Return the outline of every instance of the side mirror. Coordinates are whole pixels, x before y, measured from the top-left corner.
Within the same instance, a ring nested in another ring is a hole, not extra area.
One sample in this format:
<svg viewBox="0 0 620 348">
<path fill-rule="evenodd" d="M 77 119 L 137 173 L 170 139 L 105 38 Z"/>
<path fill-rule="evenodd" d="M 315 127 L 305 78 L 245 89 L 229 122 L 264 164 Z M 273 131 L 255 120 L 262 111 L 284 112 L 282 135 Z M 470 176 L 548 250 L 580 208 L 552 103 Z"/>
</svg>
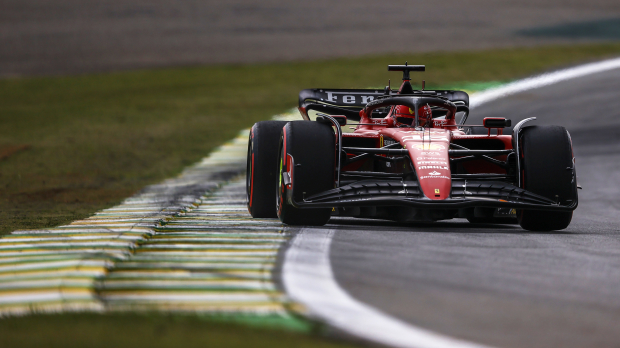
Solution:
<svg viewBox="0 0 620 348">
<path fill-rule="evenodd" d="M 487 117 L 483 119 L 483 126 L 486 128 L 501 128 L 510 127 L 511 125 L 511 119 L 501 118 Z"/>
<path fill-rule="evenodd" d="M 488 134 L 490 137 L 492 128 L 496 128 L 497 130 L 497 134 L 502 136 L 503 132 L 503 128 L 512 126 L 511 125 L 511 119 L 501 118 L 487 117 L 483 119 L 483 126 L 488 129 Z"/>
</svg>

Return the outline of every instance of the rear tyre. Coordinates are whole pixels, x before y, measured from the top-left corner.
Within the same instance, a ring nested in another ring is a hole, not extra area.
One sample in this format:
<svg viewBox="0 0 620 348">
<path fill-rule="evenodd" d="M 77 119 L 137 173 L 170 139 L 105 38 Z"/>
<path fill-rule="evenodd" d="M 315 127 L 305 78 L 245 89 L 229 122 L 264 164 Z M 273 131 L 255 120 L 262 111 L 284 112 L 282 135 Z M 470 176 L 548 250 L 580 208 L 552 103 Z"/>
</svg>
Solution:
<svg viewBox="0 0 620 348">
<path fill-rule="evenodd" d="M 276 196 L 273 188 L 277 178 L 276 166 L 278 158 L 278 148 L 282 129 L 287 122 L 285 121 L 263 121 L 255 124 L 250 131 L 248 146 L 246 183 L 247 203 L 249 213 L 255 218 L 276 218 L 277 216 L 275 201 Z"/>
<path fill-rule="evenodd" d="M 278 216 L 281 221 L 289 225 L 304 225 L 321 226 L 327 223 L 331 215 L 331 209 L 327 208 L 309 209 L 300 209 L 293 206 L 287 195 L 288 190 L 284 177 L 291 174 L 290 187 L 292 191 L 292 199 L 297 202 L 302 202 L 304 198 L 334 188 L 335 166 L 335 136 L 333 130 L 329 126 L 315 122 L 303 121 L 295 121 L 287 124 L 283 129 L 280 144 L 280 154 L 278 164 L 279 178 L 277 182 L 277 206 Z"/>
<path fill-rule="evenodd" d="M 527 190 L 558 202 L 563 205 L 567 205 L 577 200 L 576 174 L 575 176 L 571 140 L 565 128 L 560 126 L 532 126 L 524 129 L 521 141 L 522 161 L 522 187 Z M 565 229 L 570 224 L 572 217 L 572 212 L 552 212 L 529 210 L 522 210 L 517 212 L 518 222 L 523 229 L 534 231 L 548 231 Z"/>
</svg>

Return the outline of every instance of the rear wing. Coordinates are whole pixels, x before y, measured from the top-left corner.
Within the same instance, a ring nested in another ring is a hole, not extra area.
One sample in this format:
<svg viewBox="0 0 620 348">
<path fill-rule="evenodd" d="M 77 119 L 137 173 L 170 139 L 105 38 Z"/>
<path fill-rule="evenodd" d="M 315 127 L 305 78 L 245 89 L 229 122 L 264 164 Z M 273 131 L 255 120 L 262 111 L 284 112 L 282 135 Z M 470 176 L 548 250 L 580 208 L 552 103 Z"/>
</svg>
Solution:
<svg viewBox="0 0 620 348">
<path fill-rule="evenodd" d="M 304 89 L 299 94 L 299 106 L 303 119 L 310 120 L 308 112 L 312 110 L 323 113 L 335 115 L 345 115 L 348 119 L 355 120 L 360 120 L 359 111 L 364 108 L 366 104 L 386 94 L 382 89 Z M 432 91 L 415 91 L 416 96 L 421 94 L 446 98 L 459 106 L 469 107 L 469 97 L 466 92 L 453 90 L 434 90 Z M 379 110 L 373 111 L 373 118 L 380 117 L 384 117 L 388 114 Z M 391 90 L 391 95 L 396 95 L 398 91 Z"/>
</svg>

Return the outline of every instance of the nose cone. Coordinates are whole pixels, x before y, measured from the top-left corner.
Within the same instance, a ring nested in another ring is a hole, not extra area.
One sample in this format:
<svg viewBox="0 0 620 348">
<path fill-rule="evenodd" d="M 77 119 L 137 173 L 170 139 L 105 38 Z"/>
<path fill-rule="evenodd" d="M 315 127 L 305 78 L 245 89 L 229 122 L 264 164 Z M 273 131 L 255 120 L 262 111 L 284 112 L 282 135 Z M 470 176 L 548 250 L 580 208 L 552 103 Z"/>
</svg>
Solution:
<svg viewBox="0 0 620 348">
<path fill-rule="evenodd" d="M 444 130 L 428 130 L 424 132 L 417 132 L 406 137 L 403 137 L 403 144 L 408 151 L 413 163 L 422 190 L 426 197 L 433 200 L 443 200 L 449 198 L 451 191 L 451 174 L 449 162 L 448 152 L 450 141 L 450 133 Z"/>
<path fill-rule="evenodd" d="M 438 143 L 432 143 L 430 144 L 415 144 L 408 149 L 413 162 L 414 167 L 416 171 L 421 188 L 426 197 L 433 200 L 443 200 L 449 197 L 451 190 L 451 175 L 448 154 L 448 143 L 444 144 Z"/>
<path fill-rule="evenodd" d="M 451 174 L 448 153 L 451 137 L 450 131 L 443 129 L 424 129 L 423 131 L 388 128 L 382 131 L 383 134 L 399 141 L 402 146 L 407 149 L 418 178 L 421 188 L 426 197 L 433 200 L 444 200 L 450 197 L 451 191 Z"/>
</svg>

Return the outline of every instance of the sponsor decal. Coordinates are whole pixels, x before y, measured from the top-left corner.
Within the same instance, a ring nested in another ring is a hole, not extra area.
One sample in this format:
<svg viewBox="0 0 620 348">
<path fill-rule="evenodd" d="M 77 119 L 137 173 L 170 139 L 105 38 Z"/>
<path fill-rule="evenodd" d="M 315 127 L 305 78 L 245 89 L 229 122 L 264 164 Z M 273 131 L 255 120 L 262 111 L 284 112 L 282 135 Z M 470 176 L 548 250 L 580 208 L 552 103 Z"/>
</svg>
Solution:
<svg viewBox="0 0 620 348">
<path fill-rule="evenodd" d="M 432 143 L 425 143 L 423 144 L 415 144 L 413 147 L 420 150 L 441 150 L 445 149 L 445 146 L 440 144 Z"/>
<path fill-rule="evenodd" d="M 443 161 L 419 161 L 418 164 L 423 165 L 429 165 L 427 164 L 436 165 L 447 165 L 447 162 Z"/>
<path fill-rule="evenodd" d="M 449 168 L 445 166 L 439 166 L 431 165 L 429 166 L 419 166 L 418 168 L 419 170 L 426 169 L 435 169 L 444 170 L 448 170 Z M 432 172 L 431 175 L 433 175 Z"/>
<path fill-rule="evenodd" d="M 447 120 L 443 119 L 439 119 L 441 120 L 433 120 L 435 128 L 436 127 L 442 127 L 446 125 L 447 124 Z"/>
<path fill-rule="evenodd" d="M 418 157 L 415 159 L 419 161 L 422 160 L 440 160 L 445 161 L 445 158 L 443 157 Z"/>
<path fill-rule="evenodd" d="M 384 146 L 391 145 L 397 143 L 397 141 L 393 139 L 388 137 L 384 137 L 382 136 Z"/>
<path fill-rule="evenodd" d="M 324 99 L 329 102 L 347 104 L 365 104 L 374 101 L 377 96 L 382 94 L 378 92 L 373 93 L 365 92 L 341 91 L 324 91 L 328 96 Z"/>
<path fill-rule="evenodd" d="M 419 141 L 430 142 L 427 144 L 419 144 L 420 146 L 425 145 L 441 145 L 439 144 L 433 144 L 432 141 L 439 142 L 447 142 L 449 139 L 443 134 L 431 134 L 429 137 L 429 134 L 420 132 L 421 131 L 409 132 L 414 134 L 412 135 L 407 135 L 402 137 L 402 141 Z M 406 132 L 401 132 L 404 133 Z"/>
<path fill-rule="evenodd" d="M 402 140 L 403 142 L 412 141 L 419 141 L 424 140 L 423 138 L 420 134 L 413 134 L 415 135 L 404 136 L 403 135 Z M 427 138 L 425 140 L 428 141 L 430 141 L 427 136 Z M 413 133 L 415 132 L 411 132 L 409 133 Z"/>
<path fill-rule="evenodd" d="M 435 194 L 440 194 L 440 189 L 435 189 L 434 192 L 435 190 Z"/>
<path fill-rule="evenodd" d="M 441 175 L 441 173 L 434 171 L 430 173 L 427 173 L 432 176 L 436 176 Z"/>
<path fill-rule="evenodd" d="M 429 178 L 436 179 L 451 179 L 451 178 L 447 176 L 442 175 L 440 176 L 423 176 L 419 177 L 420 180 L 425 179 L 431 179 Z"/>
<path fill-rule="evenodd" d="M 440 156 L 441 154 L 437 152 L 422 152 L 421 155 L 426 156 Z"/>
</svg>

